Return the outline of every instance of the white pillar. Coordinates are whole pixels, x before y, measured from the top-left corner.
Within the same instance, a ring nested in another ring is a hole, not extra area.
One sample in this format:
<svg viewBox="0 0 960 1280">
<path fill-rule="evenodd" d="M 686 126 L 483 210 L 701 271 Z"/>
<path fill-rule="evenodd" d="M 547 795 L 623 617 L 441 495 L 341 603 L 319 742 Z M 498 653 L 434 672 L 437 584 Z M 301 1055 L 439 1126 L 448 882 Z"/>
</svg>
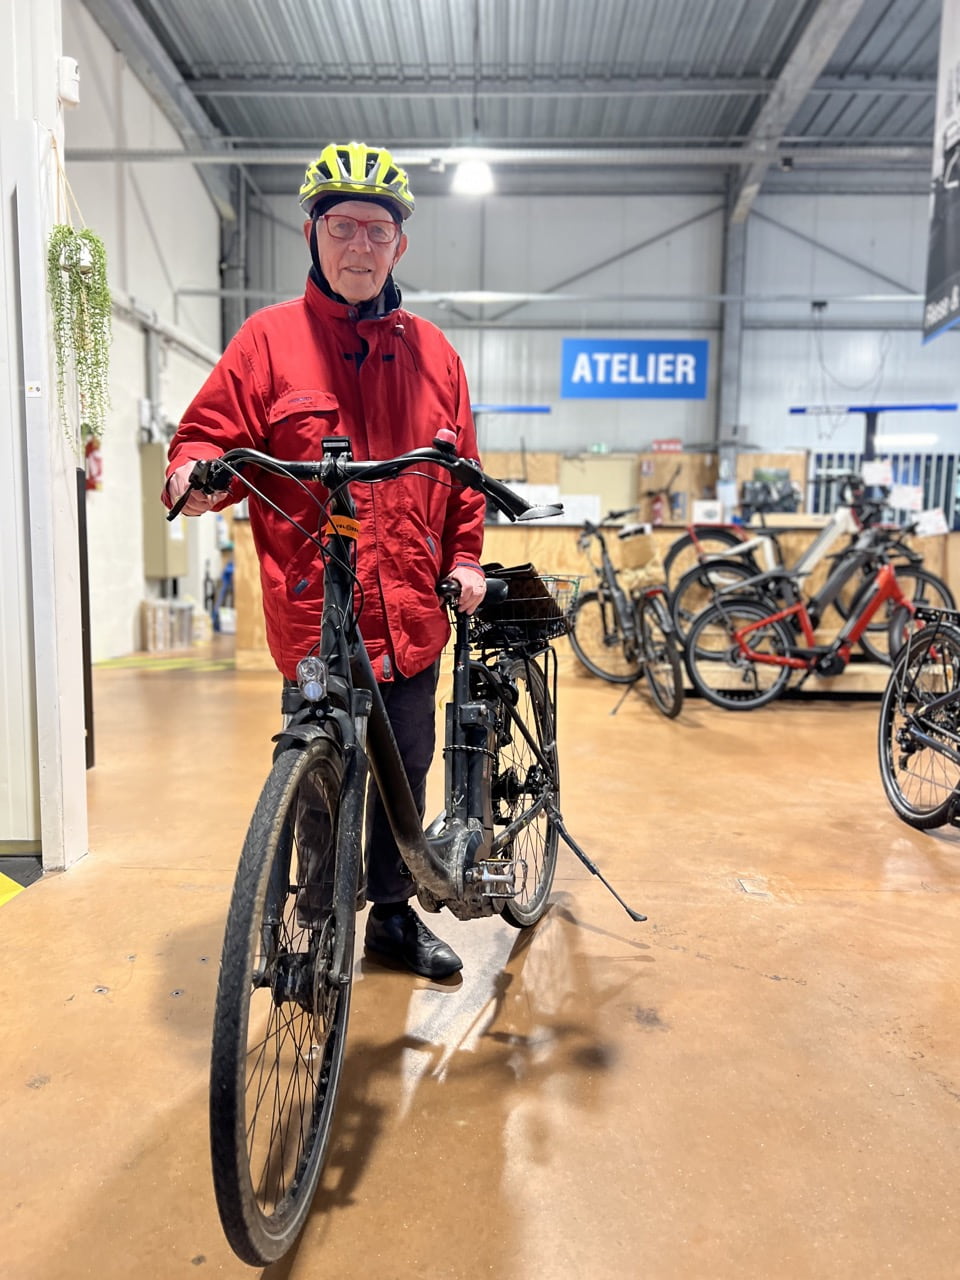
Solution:
<svg viewBox="0 0 960 1280">
<path fill-rule="evenodd" d="M 46 285 L 46 244 L 57 215 L 57 167 L 54 140 L 62 155 L 63 133 L 56 75 L 61 51 L 61 0 L 10 0 L 0 8 L 0 123 L 0 310 L 6 314 L 0 329 L 0 403 L 10 428 L 0 446 L 0 531 L 4 535 L 0 627 L 0 675 L 4 707 L 0 721 L 0 785 L 0 852 L 40 849 L 45 870 L 63 869 L 87 852 L 86 766 L 81 643 L 76 454 L 58 422 Z"/>
</svg>

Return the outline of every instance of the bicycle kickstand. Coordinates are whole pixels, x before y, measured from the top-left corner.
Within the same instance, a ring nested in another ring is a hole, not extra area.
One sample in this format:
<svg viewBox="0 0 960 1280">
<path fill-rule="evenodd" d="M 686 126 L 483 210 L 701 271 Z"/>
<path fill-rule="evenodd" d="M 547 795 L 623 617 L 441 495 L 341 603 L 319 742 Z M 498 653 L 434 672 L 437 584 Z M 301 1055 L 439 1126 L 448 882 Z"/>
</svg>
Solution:
<svg viewBox="0 0 960 1280">
<path fill-rule="evenodd" d="M 609 714 L 612 716 L 616 715 L 631 691 L 635 690 L 641 677 L 642 673 L 638 673 L 626 686 L 622 694 Z"/>
<path fill-rule="evenodd" d="M 558 833 L 582 863 L 586 866 L 590 873 L 598 877 L 601 882 L 624 909 L 633 921 L 642 922 L 647 920 L 647 916 L 636 911 L 629 906 L 603 875 L 598 868 L 568 832 L 559 811 L 551 810 L 551 817 L 557 829 Z"/>
</svg>

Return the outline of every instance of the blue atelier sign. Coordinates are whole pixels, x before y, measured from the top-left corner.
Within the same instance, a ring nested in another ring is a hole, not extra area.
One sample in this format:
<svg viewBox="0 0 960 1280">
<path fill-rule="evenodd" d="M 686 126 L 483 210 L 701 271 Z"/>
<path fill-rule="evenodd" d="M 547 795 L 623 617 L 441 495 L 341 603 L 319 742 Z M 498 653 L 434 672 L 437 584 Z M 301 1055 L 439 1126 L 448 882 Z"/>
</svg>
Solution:
<svg viewBox="0 0 960 1280">
<path fill-rule="evenodd" d="M 641 398 L 706 399 L 709 340 L 648 340 L 563 338 L 562 383 L 561 395 L 565 398 Z"/>
</svg>

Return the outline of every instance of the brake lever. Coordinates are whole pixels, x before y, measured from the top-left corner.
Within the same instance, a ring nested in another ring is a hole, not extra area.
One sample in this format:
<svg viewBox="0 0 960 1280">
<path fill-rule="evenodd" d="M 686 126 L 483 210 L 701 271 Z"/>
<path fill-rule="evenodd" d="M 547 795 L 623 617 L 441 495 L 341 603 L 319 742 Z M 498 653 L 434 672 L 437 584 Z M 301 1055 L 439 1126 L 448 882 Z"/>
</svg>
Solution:
<svg viewBox="0 0 960 1280">
<path fill-rule="evenodd" d="M 168 522 L 172 522 L 180 513 L 195 490 L 202 490 L 206 483 L 212 460 L 200 460 L 195 463 L 190 475 L 188 486 L 169 512 L 166 518 Z"/>
</svg>

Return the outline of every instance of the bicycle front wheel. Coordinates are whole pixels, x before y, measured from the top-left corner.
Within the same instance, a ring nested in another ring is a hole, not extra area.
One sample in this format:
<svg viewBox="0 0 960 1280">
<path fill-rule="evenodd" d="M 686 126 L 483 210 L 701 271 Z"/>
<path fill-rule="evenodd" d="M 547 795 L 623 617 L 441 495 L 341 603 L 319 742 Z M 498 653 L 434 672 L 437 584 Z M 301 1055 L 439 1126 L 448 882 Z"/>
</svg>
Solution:
<svg viewBox="0 0 960 1280">
<path fill-rule="evenodd" d="M 904 822 L 918 829 L 936 828 L 950 821 L 956 808 L 960 779 L 960 631 L 929 628 L 915 634 L 898 657 L 883 696 L 879 725 L 879 763 L 884 790 L 893 809 Z M 947 694 L 957 695 L 941 708 L 930 705 Z"/>
<path fill-rule="evenodd" d="M 243 847 L 227 921 L 216 1002 L 210 1079 L 210 1129 L 214 1187 L 222 1225 L 232 1249 L 246 1262 L 257 1267 L 275 1261 L 288 1251 L 305 1221 L 323 1167 L 339 1084 L 348 1016 L 355 920 L 337 921 L 332 908 L 338 815 L 343 781 L 343 760 L 337 745 L 324 738 L 281 752 L 259 798 Z"/>
<path fill-rule="evenodd" d="M 559 812 L 559 784 L 555 710 L 542 667 L 532 659 L 514 658 L 503 661 L 499 671 L 505 695 L 497 703 L 497 739 L 491 786 L 495 848 L 499 856 L 513 861 L 517 890 L 514 897 L 505 901 L 500 913 L 507 922 L 519 928 L 533 926 L 545 912 L 556 869 L 559 833 L 552 814 Z"/>
<path fill-rule="evenodd" d="M 751 710 L 767 704 L 781 695 L 789 682 L 791 671 L 788 667 L 756 661 L 742 654 L 734 633 L 767 618 L 778 607 L 744 597 L 709 606 L 692 625 L 685 653 L 688 671 L 695 688 L 712 704 L 731 710 Z M 775 656 L 785 656 L 792 642 L 790 632 L 782 621 L 765 621 L 749 634 L 748 641 L 751 649 L 760 654 Z"/>
<path fill-rule="evenodd" d="M 875 661 L 890 665 L 903 646 L 912 630 L 912 615 L 892 600 L 887 600 L 873 617 L 859 642 L 864 651 Z M 897 564 L 895 570 L 898 585 L 905 596 L 914 606 L 951 610 L 955 608 L 954 596 L 944 581 L 929 571 L 910 564 Z M 856 615 L 864 606 L 875 581 L 875 575 L 860 588 L 851 608 L 852 615 Z"/>
<path fill-rule="evenodd" d="M 656 705 L 667 718 L 675 718 L 682 708 L 684 696 L 680 655 L 662 603 L 655 597 L 641 600 L 638 612 L 638 627 L 640 633 L 645 677 Z"/>
<path fill-rule="evenodd" d="M 956 608 L 954 596 L 945 582 L 931 572 L 911 566 L 897 566 L 896 571 L 898 583 L 915 608 L 919 607 L 952 610 Z M 887 628 L 887 662 L 898 655 L 918 626 L 911 611 L 900 606 L 892 606 L 892 613 Z"/>
<path fill-rule="evenodd" d="M 638 677 L 638 666 L 635 654 L 628 652 L 630 647 L 617 620 L 613 602 L 607 592 L 588 591 L 580 596 L 573 615 L 569 636 L 574 653 L 585 668 L 592 674 L 611 683 L 630 683 Z"/>
</svg>

